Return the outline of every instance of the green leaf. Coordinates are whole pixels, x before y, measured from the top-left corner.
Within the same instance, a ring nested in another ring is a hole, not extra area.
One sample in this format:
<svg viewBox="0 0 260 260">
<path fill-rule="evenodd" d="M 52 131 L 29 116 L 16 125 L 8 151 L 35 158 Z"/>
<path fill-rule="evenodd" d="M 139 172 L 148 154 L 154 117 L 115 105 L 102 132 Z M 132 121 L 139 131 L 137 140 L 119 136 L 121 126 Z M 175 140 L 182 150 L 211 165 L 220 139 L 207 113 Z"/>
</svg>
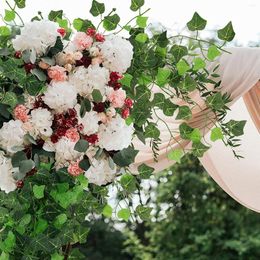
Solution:
<svg viewBox="0 0 260 260">
<path fill-rule="evenodd" d="M 44 198 L 44 195 L 45 185 L 35 185 L 37 184 L 33 185 L 33 191 L 35 198 L 40 199 Z"/>
<path fill-rule="evenodd" d="M 3 260 L 10 260 L 9 255 L 8 253 L 2 252 L 0 256 L 0 259 Z"/>
<path fill-rule="evenodd" d="M 103 209 L 102 213 L 105 217 L 110 218 L 111 218 L 113 210 L 111 206 L 110 205 L 106 205 Z"/>
<path fill-rule="evenodd" d="M 111 31 L 117 28 L 117 26 L 120 21 L 120 17 L 116 14 L 108 16 L 107 15 L 104 19 L 103 24 L 104 29 L 108 31 Z"/>
<path fill-rule="evenodd" d="M 79 162 L 79 167 L 82 169 L 86 171 L 90 168 L 90 164 L 88 159 L 84 159 Z"/>
<path fill-rule="evenodd" d="M 26 160 L 27 160 L 27 158 L 26 154 L 22 151 L 19 151 L 13 155 L 11 159 L 12 165 L 14 167 L 19 167 L 20 162 Z"/>
<path fill-rule="evenodd" d="M 160 135 L 160 131 L 159 130 L 155 125 L 156 124 L 150 123 L 146 126 L 145 131 L 145 137 L 148 138 L 158 139 Z"/>
<path fill-rule="evenodd" d="M 183 155 L 184 154 L 182 149 L 173 149 L 175 150 L 171 150 L 168 154 L 167 156 L 169 160 L 173 160 L 179 163 L 180 163 L 181 159 Z"/>
<path fill-rule="evenodd" d="M 207 97 L 206 100 L 207 104 L 211 109 L 216 110 L 221 110 L 225 105 L 224 101 L 220 92 L 218 92 L 212 95 Z"/>
<path fill-rule="evenodd" d="M 3 36 L 7 36 L 11 35 L 11 30 L 6 26 L 0 26 L 0 35 Z"/>
<path fill-rule="evenodd" d="M 207 146 L 200 142 L 195 142 L 197 143 L 193 143 L 192 146 L 192 152 L 194 156 L 198 157 L 202 157 L 204 154 L 210 147 Z"/>
<path fill-rule="evenodd" d="M 177 70 L 179 75 L 183 76 L 190 68 L 189 64 L 184 60 L 180 60 L 177 64 L 176 67 L 177 65 Z"/>
<path fill-rule="evenodd" d="M 44 81 L 45 82 L 47 78 L 46 74 L 41 70 L 39 69 L 34 69 L 30 72 L 33 74 L 41 81 Z"/>
<path fill-rule="evenodd" d="M 83 26 L 83 20 L 79 18 L 75 19 L 73 21 L 73 27 L 78 31 L 80 31 L 82 26 Z"/>
<path fill-rule="evenodd" d="M 195 128 L 190 134 L 189 138 L 191 141 L 195 143 L 200 142 L 200 141 L 202 137 L 200 130 L 197 128 Z"/>
<path fill-rule="evenodd" d="M 152 104 L 156 107 L 160 107 L 158 108 L 163 109 L 165 101 L 165 97 L 164 94 L 160 93 L 156 93 L 154 94 L 154 98 L 152 102 Z"/>
<path fill-rule="evenodd" d="M 56 252 L 57 253 L 52 254 L 51 256 L 51 260 L 64 260 L 64 256 L 63 256 Z"/>
<path fill-rule="evenodd" d="M 173 116 L 173 115 L 175 111 L 178 107 L 178 106 L 173 103 L 168 99 L 166 99 L 163 106 L 163 111 L 164 115 L 169 116 Z"/>
<path fill-rule="evenodd" d="M 188 74 L 186 75 L 185 76 L 184 81 L 183 81 L 181 86 L 180 84 L 181 89 L 186 91 L 191 92 L 195 90 L 197 86 L 197 82 Z"/>
<path fill-rule="evenodd" d="M 8 22 L 13 21 L 15 18 L 15 12 L 12 10 L 5 10 L 5 13 L 4 20 Z"/>
<path fill-rule="evenodd" d="M 103 98 L 102 94 L 101 93 L 98 89 L 94 89 L 92 93 L 92 97 L 94 101 L 95 102 L 100 103 L 98 102 L 102 102 Z"/>
<path fill-rule="evenodd" d="M 34 231 L 36 234 L 40 234 L 44 232 L 47 228 L 48 226 L 48 222 L 44 219 L 40 218 L 36 223 Z"/>
<path fill-rule="evenodd" d="M 136 35 L 135 39 L 137 42 L 144 43 L 147 41 L 148 37 L 146 33 L 140 33 Z"/>
<path fill-rule="evenodd" d="M 80 112 L 80 116 L 82 119 L 85 115 L 87 111 L 88 113 L 91 109 L 91 104 L 89 100 L 90 99 L 84 98 L 81 102 Z"/>
<path fill-rule="evenodd" d="M 234 33 L 232 22 L 229 22 L 225 27 L 217 31 L 218 35 L 218 38 L 225 41 L 229 41 L 228 42 L 233 40 L 235 36 L 235 31 Z"/>
<path fill-rule="evenodd" d="M 35 166 L 35 164 L 33 160 L 29 159 L 30 160 L 24 160 L 19 163 L 19 169 L 20 173 L 25 174 L 32 170 Z"/>
<path fill-rule="evenodd" d="M 60 27 L 66 29 L 66 31 L 69 31 L 70 30 L 68 26 L 68 20 L 67 19 L 63 19 L 57 18 L 57 21 L 56 21 L 59 25 Z"/>
<path fill-rule="evenodd" d="M 25 6 L 25 0 L 14 0 L 14 1 L 16 4 L 18 8 L 24 8 Z"/>
<path fill-rule="evenodd" d="M 169 69 L 165 68 L 158 68 L 158 72 L 156 77 L 156 81 L 157 85 L 161 87 L 165 85 L 167 83 L 169 78 L 171 74 L 171 71 Z"/>
<path fill-rule="evenodd" d="M 6 92 L 4 95 L 3 100 L 2 98 L 1 103 L 8 105 L 12 108 L 13 108 L 17 105 L 18 101 L 16 94 L 12 92 Z"/>
<path fill-rule="evenodd" d="M 144 164 L 142 164 L 138 166 L 138 170 L 139 174 L 142 179 L 149 179 L 152 173 L 153 173 L 155 169 L 143 163 Z"/>
<path fill-rule="evenodd" d="M 131 193 L 135 191 L 137 189 L 136 185 L 136 183 L 137 185 L 136 180 L 134 176 L 130 174 L 125 174 L 121 176 L 120 183 L 123 189 Z"/>
<path fill-rule="evenodd" d="M 91 10 L 90 8 L 90 13 L 95 17 L 104 13 L 105 11 L 105 7 L 104 3 L 99 3 L 98 1 L 94 0 L 92 2 Z"/>
<path fill-rule="evenodd" d="M 187 120 L 192 118 L 192 113 L 189 107 L 187 106 L 180 106 L 179 109 L 179 111 L 176 117 L 177 121 L 178 120 L 182 119 Z"/>
<path fill-rule="evenodd" d="M 19 223 L 19 225 L 23 226 L 28 225 L 31 221 L 32 218 L 30 214 L 25 214 L 22 218 Z"/>
<path fill-rule="evenodd" d="M 118 152 L 113 156 L 113 160 L 118 166 L 123 167 L 129 166 L 132 162 L 133 163 L 136 156 L 138 152 L 139 151 L 135 150 L 132 146 L 127 147 L 129 148 L 124 148 L 124 149 Z"/>
<path fill-rule="evenodd" d="M 131 0 L 131 4 L 130 8 L 132 11 L 136 11 L 141 7 L 144 5 L 144 0 Z"/>
<path fill-rule="evenodd" d="M 208 50 L 207 56 L 209 60 L 213 61 L 216 57 L 218 57 L 221 53 L 218 48 L 214 45 L 211 45 Z"/>
<path fill-rule="evenodd" d="M 178 45 L 173 45 L 170 51 L 173 55 L 175 59 L 175 62 L 178 62 L 180 59 L 188 54 L 188 50 L 186 46 Z"/>
<path fill-rule="evenodd" d="M 191 31 L 203 30 L 206 27 L 207 21 L 200 16 L 197 12 L 195 12 L 192 18 L 187 24 L 188 29 Z"/>
<path fill-rule="evenodd" d="M 216 127 L 212 129 L 211 132 L 210 138 L 212 142 L 213 141 L 214 142 L 218 140 L 223 139 L 223 135 L 222 131 L 220 127 Z"/>
<path fill-rule="evenodd" d="M 150 215 L 152 210 L 152 208 L 139 205 L 138 205 L 136 209 L 136 211 L 138 215 L 142 220 L 146 221 L 150 219 Z"/>
<path fill-rule="evenodd" d="M 60 228 L 66 223 L 67 219 L 67 215 L 63 213 L 59 215 L 55 218 L 54 222 L 54 226 L 59 229 Z"/>
<path fill-rule="evenodd" d="M 63 14 L 63 10 L 59 10 L 55 11 L 53 10 L 49 13 L 48 18 L 51 22 L 52 21 L 56 22 L 57 21 L 57 17 L 58 18 L 62 19 Z"/>
<path fill-rule="evenodd" d="M 119 80 L 120 83 L 125 86 L 130 87 L 131 87 L 131 82 L 133 78 L 133 76 L 129 74 L 125 73 L 127 74 L 124 74 L 122 79 Z"/>
<path fill-rule="evenodd" d="M 129 209 L 128 208 L 124 208 L 124 209 L 119 210 L 117 214 L 118 218 L 122 219 L 126 221 L 128 221 L 130 217 L 131 213 Z"/>
<path fill-rule="evenodd" d="M 51 57 L 57 54 L 62 51 L 64 46 L 63 45 L 63 41 L 62 43 L 61 37 L 58 36 L 56 42 L 54 46 L 50 48 L 49 53 L 48 51 L 48 56 L 52 55 L 51 56 Z"/>
<path fill-rule="evenodd" d="M 226 126 L 229 130 L 234 136 L 240 136 L 244 134 L 244 129 L 246 122 L 246 120 L 238 121 L 234 120 L 230 120 L 229 122 L 225 124 Z"/>
<path fill-rule="evenodd" d="M 188 124 L 184 122 L 185 123 L 182 123 L 179 127 L 179 129 L 181 137 L 182 138 L 186 140 L 190 140 L 190 134 L 192 133 L 193 129 L 193 128 L 188 125 Z"/>
<path fill-rule="evenodd" d="M 206 64 L 204 60 L 198 57 L 196 57 L 193 61 L 194 67 L 193 65 L 193 70 L 196 71 L 201 70 L 199 69 L 204 69 L 206 66 Z"/>
<path fill-rule="evenodd" d="M 148 17 L 140 16 L 139 15 L 136 19 L 136 21 L 137 25 L 141 28 L 146 28 L 147 24 Z"/>
<path fill-rule="evenodd" d="M 77 31 L 81 31 L 84 32 L 89 28 L 95 28 L 95 27 L 91 21 L 86 19 L 84 20 L 80 18 L 77 18 L 73 20 L 73 26 Z"/>
<path fill-rule="evenodd" d="M 75 144 L 74 149 L 75 150 L 81 153 L 85 153 L 89 147 L 89 143 L 85 140 L 83 139 L 81 139 Z"/>
<path fill-rule="evenodd" d="M 16 238 L 13 232 L 12 231 L 8 231 L 7 237 L 6 238 L 3 242 L 4 246 L 4 251 L 10 253 L 11 253 L 16 243 Z"/>
</svg>

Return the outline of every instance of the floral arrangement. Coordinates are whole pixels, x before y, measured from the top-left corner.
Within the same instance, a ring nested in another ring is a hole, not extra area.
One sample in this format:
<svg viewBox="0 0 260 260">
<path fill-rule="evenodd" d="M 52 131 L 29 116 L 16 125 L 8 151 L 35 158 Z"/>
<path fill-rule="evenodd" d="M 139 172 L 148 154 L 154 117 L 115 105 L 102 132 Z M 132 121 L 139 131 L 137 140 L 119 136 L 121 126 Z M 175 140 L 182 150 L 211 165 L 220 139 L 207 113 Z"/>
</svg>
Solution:
<svg viewBox="0 0 260 260">
<path fill-rule="evenodd" d="M 148 220 L 152 209 L 141 204 L 132 209 L 131 198 L 140 191 L 142 179 L 148 179 L 153 172 L 153 168 L 144 164 L 138 166 L 138 173 L 132 174 L 131 167 L 138 152 L 133 145 L 134 138 L 151 145 L 156 161 L 160 142 L 160 130 L 158 125 L 163 122 L 160 113 L 183 121 L 179 128 L 181 139 L 192 141 L 192 149 L 188 151 L 177 149 L 169 152 L 169 159 L 179 162 L 184 153 L 190 152 L 199 157 L 210 148 L 202 139 L 203 136 L 199 129 L 190 127 L 188 123 L 192 116 L 192 108 L 198 105 L 190 97 L 190 93 L 197 90 L 204 99 L 213 115 L 216 122 L 211 134 L 211 141 L 221 140 L 233 148 L 237 146 L 238 136 L 243 134 L 244 121 L 224 121 L 230 99 L 228 95 L 219 93 L 221 85 L 216 72 L 218 64 L 212 73 L 207 70 L 207 63 L 215 60 L 221 53 L 226 42 L 233 40 L 234 34 L 231 22 L 218 31 L 218 38 L 224 42 L 219 45 L 199 38 L 197 33 L 205 28 L 207 22 L 196 13 L 187 24 L 188 29 L 196 34 L 190 36 L 184 35 L 168 36 L 166 30 L 156 31 L 147 26 L 147 10 L 142 12 L 144 0 L 132 0 L 130 9 L 138 14 L 125 25 L 120 26 L 120 18 L 114 9 L 104 17 L 105 4 L 93 0 L 90 12 L 93 16 L 102 18 L 97 27 L 89 20 L 78 18 L 71 22 L 63 15 L 63 11 L 51 11 L 47 20 L 43 17 L 41 12 L 25 25 L 16 8 L 25 8 L 25 0 L 15 0 L 13 7 L 8 1 L 3 21 L 6 25 L 0 27 L 0 187 L 0 241 L 1 259 L 67 259 L 71 252 L 80 260 L 80 251 L 71 250 L 74 244 L 86 242 L 89 220 L 95 214 L 111 217 L 113 210 L 107 202 L 109 187 L 116 187 L 119 202 L 114 211 L 119 218 L 126 221 L 137 218 L 144 220 Z M 174 97 L 183 100 L 184 105 L 180 106 L 172 102 Z M 123 30 L 129 33 L 129 38 L 124 38 L 118 34 Z M 162 90 L 154 94 L 152 90 L 155 83 Z M 210 91 L 204 86 L 209 82 L 215 87 Z M 101 32 L 101 24 L 106 31 Z M 20 19 L 20 23 L 16 23 L 16 18 Z"/>
</svg>

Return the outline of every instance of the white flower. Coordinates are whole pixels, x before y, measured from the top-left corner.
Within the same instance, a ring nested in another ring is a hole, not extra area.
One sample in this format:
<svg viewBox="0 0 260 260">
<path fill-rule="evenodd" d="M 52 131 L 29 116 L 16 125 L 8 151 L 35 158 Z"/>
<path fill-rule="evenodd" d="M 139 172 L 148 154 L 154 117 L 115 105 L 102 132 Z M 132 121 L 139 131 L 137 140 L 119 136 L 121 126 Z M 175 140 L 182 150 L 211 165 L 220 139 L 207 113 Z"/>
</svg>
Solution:
<svg viewBox="0 0 260 260">
<path fill-rule="evenodd" d="M 26 24 L 25 25 L 21 30 L 21 34 L 19 35 L 12 41 L 14 49 L 17 51 L 32 50 L 30 51 L 36 52 L 37 55 L 43 55 L 47 50 L 47 48 L 54 46 L 54 45 L 56 41 L 58 35 L 59 37 L 59 33 L 57 32 L 58 26 L 56 23 L 50 21 L 44 20 L 40 20 L 42 21 L 33 21 Z"/>
<path fill-rule="evenodd" d="M 24 136 L 26 133 L 23 128 L 23 123 L 19 120 L 10 120 L 9 122 L 5 122 L 0 130 L 0 147 L 10 153 L 15 153 L 15 152 L 23 150 Z"/>
<path fill-rule="evenodd" d="M 12 167 L 11 160 L 5 157 L 3 152 L 0 152 L 0 190 L 4 191 L 7 193 L 8 193 L 15 190 L 16 188 L 16 183 L 13 177 L 13 173 L 15 172 L 15 169 Z"/>
<path fill-rule="evenodd" d="M 133 57 L 133 47 L 129 41 L 119 36 L 113 34 L 106 37 L 104 42 L 99 45 L 100 51 L 101 49 L 101 54 L 103 57 L 103 65 L 111 71 L 113 71 L 121 73 L 125 73 L 127 69 L 131 66 L 131 62 Z"/>
<path fill-rule="evenodd" d="M 98 133 L 99 141 L 99 145 L 100 147 L 105 149 L 108 151 L 116 151 L 121 150 L 128 147 L 131 143 L 132 138 L 134 131 L 133 126 L 131 125 L 127 126 L 124 119 L 123 119 L 118 115 L 117 114 L 116 118 L 113 118 L 109 121 L 107 125 L 101 124 L 99 128 L 99 135 Z"/>
<path fill-rule="evenodd" d="M 113 181 L 113 180 L 116 176 L 116 165 L 112 170 L 109 165 L 108 160 L 104 159 L 98 159 L 100 160 L 93 159 L 93 161 L 91 161 L 91 167 L 85 172 L 85 176 L 89 181 L 89 183 L 93 183 L 100 186 L 108 183 Z"/>
<path fill-rule="evenodd" d="M 43 100 L 50 108 L 54 109 L 57 113 L 61 113 L 66 111 L 70 108 L 72 108 L 76 105 L 77 101 L 77 93 L 74 86 L 65 81 L 66 82 L 55 82 L 48 86 L 48 88 L 44 95 Z"/>
<path fill-rule="evenodd" d="M 108 84 L 109 78 L 109 71 L 105 68 L 98 65 L 90 65 L 87 69 L 83 66 L 77 67 L 74 71 L 69 77 L 69 82 L 73 85 L 75 86 L 77 91 L 80 95 L 85 97 L 90 96 L 94 89 L 96 89 L 100 91 L 103 96 L 105 93 L 106 85 Z"/>
<path fill-rule="evenodd" d="M 95 111 L 86 112 L 83 118 L 81 118 L 80 113 L 80 106 L 78 105 L 76 105 L 75 108 L 77 112 L 78 116 L 78 124 L 82 124 L 84 128 L 83 127 L 82 133 L 85 135 L 89 135 L 93 134 L 97 132 L 99 128 L 99 124 L 98 123 L 100 120 L 97 112 Z"/>
<path fill-rule="evenodd" d="M 55 145 L 55 165 L 57 169 L 69 166 L 70 161 L 74 161 L 74 162 L 81 158 L 83 154 L 78 152 L 75 149 L 74 151 L 74 147 L 76 143 L 72 141 L 65 137 L 62 137 Z"/>
<path fill-rule="evenodd" d="M 33 136 L 38 136 L 38 135 L 42 136 L 49 137 L 51 136 L 53 131 L 52 130 L 51 125 L 52 127 L 52 122 L 53 118 L 51 112 L 44 108 L 39 108 L 31 111 L 31 119 L 30 121 L 32 125 L 34 132 Z"/>
</svg>

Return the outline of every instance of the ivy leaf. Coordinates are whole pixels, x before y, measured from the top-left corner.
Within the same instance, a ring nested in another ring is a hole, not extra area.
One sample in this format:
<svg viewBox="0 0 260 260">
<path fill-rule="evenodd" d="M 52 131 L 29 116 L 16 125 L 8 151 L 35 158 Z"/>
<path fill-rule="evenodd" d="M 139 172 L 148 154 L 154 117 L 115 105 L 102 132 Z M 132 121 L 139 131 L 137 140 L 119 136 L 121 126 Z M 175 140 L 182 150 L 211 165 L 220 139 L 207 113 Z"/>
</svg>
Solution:
<svg viewBox="0 0 260 260">
<path fill-rule="evenodd" d="M 218 140 L 223 139 L 223 134 L 221 128 L 217 127 L 213 128 L 213 130 L 212 128 L 210 137 L 211 141 L 212 141 L 214 142 Z"/>
<path fill-rule="evenodd" d="M 229 41 L 228 42 L 233 40 L 235 36 L 235 31 L 234 33 L 232 22 L 229 22 L 225 27 L 217 31 L 218 35 L 218 38 L 225 41 Z"/>
<path fill-rule="evenodd" d="M 48 226 L 48 222 L 44 219 L 40 218 L 36 223 L 34 232 L 37 234 L 41 234 L 42 233 L 46 230 Z M 48 238 L 44 238 L 47 239 L 48 241 Z M 36 244 L 37 239 L 35 242 Z"/>
<path fill-rule="evenodd" d="M 183 155 L 183 150 L 181 149 L 175 149 L 171 151 L 170 151 L 167 156 L 169 160 L 173 160 L 179 163 L 180 163 L 181 159 Z"/>
<path fill-rule="evenodd" d="M 132 11 L 136 11 L 141 7 L 144 5 L 144 0 L 131 0 L 131 4 L 130 8 Z"/>
<path fill-rule="evenodd" d="M 137 42 L 144 43 L 147 41 L 148 37 L 146 33 L 140 33 L 136 35 L 135 39 Z"/>
<path fill-rule="evenodd" d="M 145 137 L 148 138 L 158 139 L 160 135 L 160 131 L 159 130 L 155 125 L 155 124 L 150 123 L 146 126 L 145 131 Z"/>
<path fill-rule="evenodd" d="M 118 218 L 122 219 L 126 221 L 128 221 L 130 217 L 131 213 L 129 209 L 127 208 L 119 210 L 117 214 Z"/>
<path fill-rule="evenodd" d="M 171 71 L 169 69 L 165 68 L 158 68 L 158 72 L 156 77 L 156 81 L 157 85 L 161 87 L 165 85 L 167 83 L 169 78 L 171 74 Z"/>
<path fill-rule="evenodd" d="M 200 16 L 197 12 L 195 12 L 192 18 L 187 24 L 188 29 L 191 31 L 203 30 L 206 27 L 207 21 Z"/>
<path fill-rule="evenodd" d="M 124 148 L 124 149 L 118 152 L 113 156 L 113 160 L 118 166 L 123 167 L 129 166 L 132 162 L 133 163 L 136 156 L 138 152 L 139 151 L 135 150 L 132 146 L 127 147 L 129 148 Z"/>
<path fill-rule="evenodd" d="M 210 108 L 214 110 L 218 110 L 222 109 L 225 105 L 224 101 L 220 92 L 218 92 L 212 95 L 207 97 L 206 100 L 207 104 Z"/>
<path fill-rule="evenodd" d="M 200 141 L 202 137 L 200 130 L 197 128 L 196 128 L 190 133 L 189 138 L 192 142 L 196 143 L 200 142 Z"/>
<path fill-rule="evenodd" d="M 34 161 L 30 159 L 31 160 L 24 160 L 19 163 L 19 172 L 23 174 L 25 174 L 32 170 L 35 166 L 35 165 Z"/>
<path fill-rule="evenodd" d="M 91 10 L 90 8 L 90 13 L 95 17 L 104 13 L 105 11 L 105 7 L 104 3 L 99 3 L 98 1 L 94 0 L 92 2 Z"/>
<path fill-rule="evenodd" d="M 112 30 L 116 29 L 117 26 L 120 21 L 120 17 L 116 14 L 108 16 L 107 15 L 104 19 L 103 24 L 104 29 L 108 31 L 112 31 Z"/>
<path fill-rule="evenodd" d="M 25 7 L 25 0 L 14 0 L 15 4 L 16 2 L 17 7 L 21 9 Z"/>
<path fill-rule="evenodd" d="M 159 108 L 163 109 L 165 101 L 165 97 L 164 94 L 160 93 L 156 93 L 154 94 L 154 98 L 152 102 L 152 103 L 155 107 L 159 107 Z"/>
<path fill-rule="evenodd" d="M 85 115 L 87 111 L 88 113 L 91 109 L 91 104 L 89 100 L 90 99 L 84 98 L 81 102 L 80 112 L 80 116 L 82 119 Z"/>
<path fill-rule="evenodd" d="M 81 31 L 84 32 L 89 28 L 95 28 L 95 27 L 91 21 L 86 19 L 84 20 L 80 18 L 77 18 L 73 20 L 73 26 L 77 31 Z"/>
<path fill-rule="evenodd" d="M 5 10 L 5 13 L 4 20 L 8 22 L 13 21 L 15 18 L 15 12 L 12 10 Z"/>
<path fill-rule="evenodd" d="M 94 89 L 92 93 L 92 97 L 94 101 L 95 102 L 100 103 L 98 102 L 102 102 L 103 98 L 102 94 L 101 93 L 98 89 Z"/>
<path fill-rule="evenodd" d="M 16 94 L 12 92 L 6 92 L 4 95 L 3 100 L 2 98 L 1 103 L 8 105 L 12 108 L 13 108 L 17 105 L 18 101 Z"/>
<path fill-rule="evenodd" d="M 44 198 L 44 195 L 45 185 L 35 185 L 37 184 L 33 185 L 33 193 L 35 197 L 35 198 L 40 199 Z"/>
<path fill-rule="evenodd" d="M 53 223 L 55 227 L 59 229 L 60 227 L 61 229 L 62 225 L 66 223 L 67 219 L 67 215 L 63 213 L 59 215 L 55 218 L 55 219 Z"/>
<path fill-rule="evenodd" d="M 136 211 L 138 215 L 142 220 L 146 221 L 150 219 L 150 215 L 152 210 L 152 208 L 139 205 L 138 205 L 136 209 Z"/>
<path fill-rule="evenodd" d="M 62 19 L 63 14 L 63 10 L 59 10 L 55 11 L 54 10 L 50 11 L 50 12 L 48 16 L 48 18 L 51 22 L 52 21 L 56 22 L 57 20 L 57 18 Z"/>
<path fill-rule="evenodd" d="M 131 193 L 135 191 L 137 187 L 136 186 L 136 180 L 134 176 L 130 174 L 125 174 L 121 176 L 120 183 L 123 189 Z"/>
<path fill-rule="evenodd" d="M 178 45 L 173 45 L 170 51 L 174 57 L 175 58 L 175 62 L 178 62 L 180 59 L 188 54 L 188 50 L 186 46 Z"/>
<path fill-rule="evenodd" d="M 124 74 L 122 79 L 119 80 L 120 83 L 125 86 L 130 87 L 131 87 L 131 82 L 133 78 L 134 77 L 130 74 L 126 74 L 128 73 Z"/>
<path fill-rule="evenodd" d="M 191 92 L 195 90 L 197 86 L 197 84 L 195 80 L 188 74 L 186 75 L 185 76 L 184 80 L 180 86 L 181 88 L 182 89 L 186 91 Z"/>
<path fill-rule="evenodd" d="M 179 109 L 179 111 L 176 117 L 177 120 L 183 119 L 186 120 L 191 119 L 192 115 L 192 113 L 189 107 L 187 106 L 180 106 Z"/>
<path fill-rule="evenodd" d="M 188 124 L 184 122 L 185 123 L 182 123 L 179 127 L 179 129 L 181 137 L 182 138 L 186 140 L 190 140 L 190 134 L 192 133 L 193 129 L 193 128 L 188 125 Z"/>
<path fill-rule="evenodd" d="M 148 17 L 140 16 L 139 15 L 136 19 L 136 21 L 137 25 L 141 28 L 146 28 L 147 24 Z"/>
<path fill-rule="evenodd" d="M 51 256 L 51 260 L 64 260 L 64 257 L 63 256 L 56 252 L 57 253 L 52 254 Z"/>
<path fill-rule="evenodd" d="M 58 36 L 55 44 L 53 47 L 51 47 L 48 53 L 49 54 L 47 55 L 52 57 L 62 51 L 64 46 L 63 45 L 63 41 L 62 43 L 61 37 Z"/>
<path fill-rule="evenodd" d="M 180 60 L 177 64 L 176 67 L 177 65 L 177 70 L 179 75 L 183 76 L 190 68 L 189 64 L 184 60 Z"/>
<path fill-rule="evenodd" d="M 246 122 L 246 120 L 238 121 L 234 120 L 230 120 L 229 122 L 225 124 L 226 126 L 229 130 L 234 136 L 240 136 L 244 134 L 244 129 Z"/>
<path fill-rule="evenodd" d="M 173 115 L 175 111 L 178 107 L 178 106 L 173 103 L 168 99 L 166 99 L 163 106 L 163 111 L 164 115 L 169 116 L 173 116 Z"/>
<path fill-rule="evenodd" d="M 16 243 L 16 238 L 13 232 L 12 231 L 8 231 L 7 237 L 6 238 L 3 242 L 4 251 L 10 253 L 11 253 Z"/>
<path fill-rule="evenodd" d="M 7 36 L 11 35 L 11 33 L 10 29 L 6 26 L 0 26 L 0 35 L 3 36 Z"/>
<path fill-rule="evenodd" d="M 102 213 L 105 217 L 110 218 L 111 218 L 113 209 L 112 208 L 110 205 L 106 205 L 103 209 Z"/>
<path fill-rule="evenodd" d="M 82 153 L 86 152 L 89 146 L 89 144 L 86 140 L 82 139 L 81 139 L 75 144 L 74 149 L 75 150 Z"/>
<path fill-rule="evenodd" d="M 193 70 L 196 71 L 197 71 L 206 67 L 206 64 L 204 60 L 198 57 L 196 57 L 193 61 L 194 67 L 193 65 Z"/>
<path fill-rule="evenodd" d="M 211 45 L 208 50 L 207 55 L 208 59 L 212 61 L 221 54 L 221 53 L 218 48 L 214 45 Z"/>
<path fill-rule="evenodd" d="M 151 175 L 154 171 L 155 169 L 143 163 L 144 164 L 142 164 L 138 166 L 138 170 L 139 174 L 142 179 L 149 179 Z"/>
<path fill-rule="evenodd" d="M 200 142 L 195 142 L 197 143 L 193 143 L 192 146 L 192 152 L 194 156 L 198 157 L 202 157 L 204 154 L 210 147 L 207 146 Z"/>
</svg>

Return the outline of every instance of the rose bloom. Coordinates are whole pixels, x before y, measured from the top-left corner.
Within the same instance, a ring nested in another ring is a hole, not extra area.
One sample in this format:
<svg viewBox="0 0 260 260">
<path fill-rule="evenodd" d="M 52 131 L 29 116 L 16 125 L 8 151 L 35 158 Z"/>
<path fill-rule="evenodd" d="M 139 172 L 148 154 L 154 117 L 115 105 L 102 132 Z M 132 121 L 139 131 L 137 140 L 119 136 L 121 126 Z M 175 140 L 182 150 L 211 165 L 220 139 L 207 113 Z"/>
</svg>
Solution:
<svg viewBox="0 0 260 260">
<path fill-rule="evenodd" d="M 77 32 L 75 36 L 73 42 L 77 49 L 82 51 L 83 50 L 87 49 L 91 47 L 93 43 L 93 41 L 92 37 L 88 36 L 86 33 L 82 32 Z"/>
<path fill-rule="evenodd" d="M 76 128 L 70 128 L 72 129 L 68 129 L 66 132 L 65 136 L 70 140 L 73 142 L 77 142 L 80 138 L 79 134 Z"/>
<path fill-rule="evenodd" d="M 68 173 L 73 176 L 77 176 L 83 173 L 85 171 L 79 167 L 79 160 L 76 162 L 71 162 L 68 168 Z"/>
<path fill-rule="evenodd" d="M 23 122 L 27 122 L 29 118 L 28 113 L 28 109 L 23 105 L 17 105 L 14 110 L 14 115 L 15 119 L 17 119 Z"/>
<path fill-rule="evenodd" d="M 110 90 L 109 88 L 108 96 L 107 94 L 108 99 L 111 103 L 114 108 L 120 108 L 124 106 L 124 102 L 126 98 L 126 93 L 125 91 L 121 89 L 115 90 L 111 88 Z"/>
<path fill-rule="evenodd" d="M 65 68 L 57 65 L 55 66 L 53 66 L 48 69 L 48 76 L 55 81 L 65 81 L 67 79 L 66 70 Z"/>
</svg>

